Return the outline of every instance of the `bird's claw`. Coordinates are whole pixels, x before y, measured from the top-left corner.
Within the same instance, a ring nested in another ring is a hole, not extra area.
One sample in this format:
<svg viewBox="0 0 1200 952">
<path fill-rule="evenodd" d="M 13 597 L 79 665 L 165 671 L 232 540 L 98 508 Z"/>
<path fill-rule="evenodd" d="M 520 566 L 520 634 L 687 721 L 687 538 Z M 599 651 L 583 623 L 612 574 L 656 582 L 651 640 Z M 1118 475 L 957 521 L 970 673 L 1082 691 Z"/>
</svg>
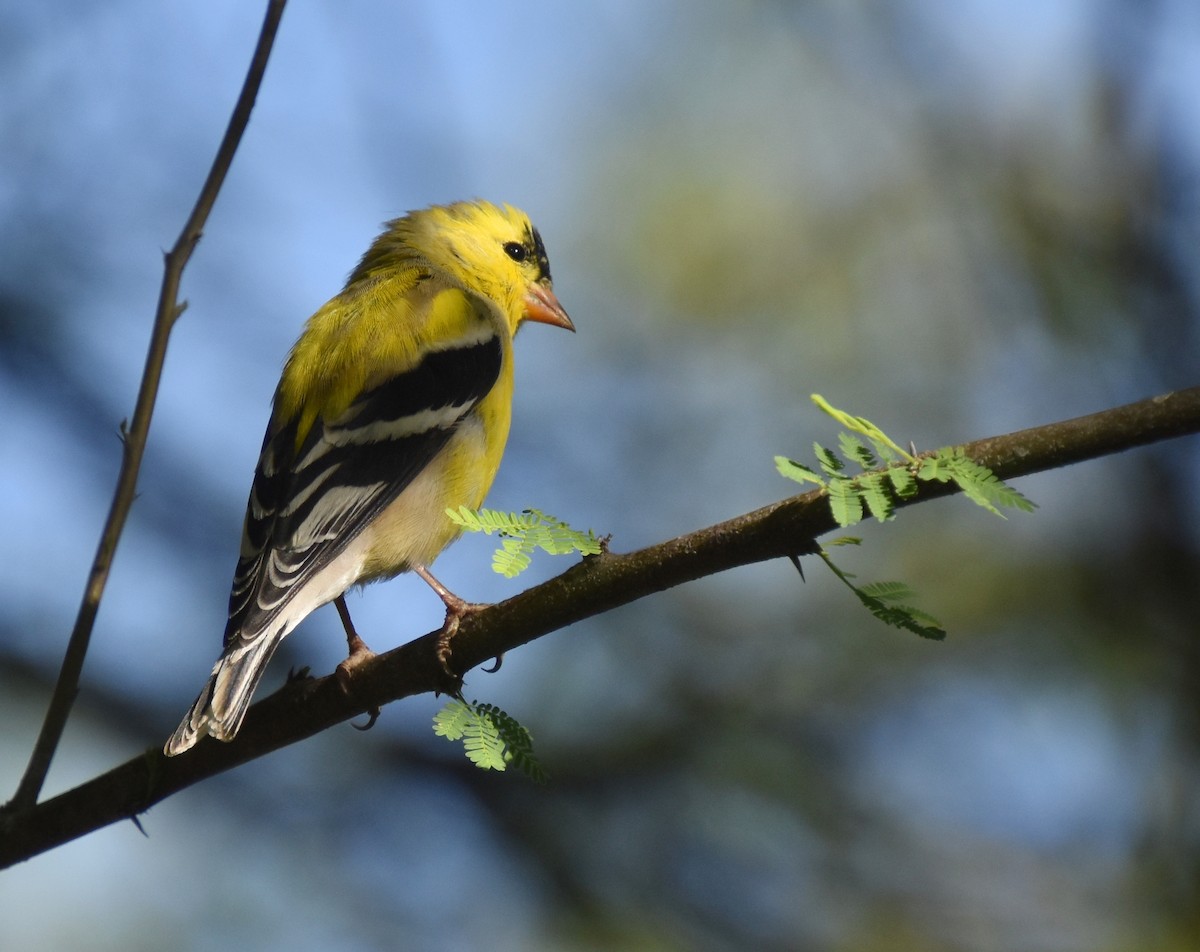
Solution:
<svg viewBox="0 0 1200 952">
<path fill-rule="evenodd" d="M 483 667 L 480 669 L 487 673 L 495 673 L 499 671 L 503 662 L 504 655 L 503 652 L 495 657 L 493 665 L 489 667 Z"/>
<path fill-rule="evenodd" d="M 449 662 L 452 654 L 451 640 L 458 631 L 461 614 L 448 612 L 443 626 L 437 636 L 435 648 L 435 655 L 443 672 L 452 679 L 459 680 L 459 675 L 451 669 Z"/>
<path fill-rule="evenodd" d="M 442 628 L 438 633 L 435 647 L 435 654 L 440 666 L 447 676 L 457 681 L 461 681 L 461 676 L 450 667 L 450 660 L 452 653 L 451 643 L 459 628 L 461 619 L 490 607 L 486 604 L 468 602 L 452 595 L 452 601 L 444 598 L 447 610 Z"/>
<path fill-rule="evenodd" d="M 375 657 L 374 653 L 359 639 L 356 645 L 352 645 L 351 653 L 335 669 L 334 675 L 342 691 L 347 695 L 351 694 L 352 679 L 356 668 Z M 351 722 L 351 726 L 360 731 L 370 730 L 375 724 L 380 716 L 381 712 L 379 707 L 373 706 L 364 712 L 368 718 L 367 723 L 360 725 Z"/>
</svg>

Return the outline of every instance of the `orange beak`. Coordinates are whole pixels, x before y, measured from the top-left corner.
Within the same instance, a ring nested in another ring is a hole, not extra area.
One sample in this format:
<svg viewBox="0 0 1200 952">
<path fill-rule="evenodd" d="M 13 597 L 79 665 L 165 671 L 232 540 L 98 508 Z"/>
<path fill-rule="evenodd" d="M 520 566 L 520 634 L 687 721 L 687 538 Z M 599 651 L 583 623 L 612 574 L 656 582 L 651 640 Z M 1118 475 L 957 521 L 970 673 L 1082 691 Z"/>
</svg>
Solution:
<svg viewBox="0 0 1200 952">
<path fill-rule="evenodd" d="M 550 287 L 539 283 L 531 285 L 524 298 L 525 318 L 529 321 L 548 324 L 574 331 L 575 327 Z"/>
</svg>

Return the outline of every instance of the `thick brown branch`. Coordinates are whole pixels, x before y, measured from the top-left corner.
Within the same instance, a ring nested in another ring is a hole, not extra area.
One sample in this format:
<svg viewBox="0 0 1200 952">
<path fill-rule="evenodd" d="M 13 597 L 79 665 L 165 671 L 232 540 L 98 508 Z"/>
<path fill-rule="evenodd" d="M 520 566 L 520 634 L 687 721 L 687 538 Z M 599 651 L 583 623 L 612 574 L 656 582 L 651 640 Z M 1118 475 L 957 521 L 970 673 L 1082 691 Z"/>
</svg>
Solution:
<svg viewBox="0 0 1200 952">
<path fill-rule="evenodd" d="M 93 627 L 115 552 L 135 495 L 137 481 L 153 413 L 170 333 L 184 307 L 177 302 L 181 277 L 221 187 L 249 119 L 286 0 L 271 0 L 246 80 L 211 169 L 197 201 L 175 245 L 165 257 L 165 271 L 140 387 L 131 424 L 122 426 L 123 456 L 115 492 L 43 725 L 18 788 L 5 810 L 21 810 L 36 802 L 66 724 L 77 690 Z"/>
<path fill-rule="evenodd" d="M 369 709 L 410 695 L 446 689 L 446 677 L 436 660 L 436 631 L 379 656 L 356 670 L 350 696 L 332 677 L 294 682 L 254 706 L 236 740 L 227 745 L 208 740 L 184 756 L 166 759 L 158 748 L 60 796 L 2 818 L 0 867 L 11 865 L 112 822 L 134 816 L 184 787 L 328 728 Z M 554 579 L 462 620 L 451 662 L 464 672 L 504 652 L 580 620 L 680 584 L 744 564 L 815 551 L 817 537 L 836 528 L 823 493 L 813 491 L 670 541 L 629 554 L 606 553 L 588 558 Z M 963 450 L 1004 478 L 1017 477 L 1200 431 L 1200 388 L 1193 388 L 1072 420 L 966 444 Z M 954 493 L 952 484 L 924 484 L 909 505 Z"/>
</svg>

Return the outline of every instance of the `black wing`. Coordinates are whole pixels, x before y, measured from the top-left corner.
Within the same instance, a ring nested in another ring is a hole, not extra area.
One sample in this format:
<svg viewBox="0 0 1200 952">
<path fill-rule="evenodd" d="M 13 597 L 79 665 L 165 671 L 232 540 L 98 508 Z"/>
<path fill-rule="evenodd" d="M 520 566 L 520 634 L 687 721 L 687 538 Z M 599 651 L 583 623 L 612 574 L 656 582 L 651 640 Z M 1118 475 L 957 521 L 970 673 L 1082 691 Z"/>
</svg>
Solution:
<svg viewBox="0 0 1200 952">
<path fill-rule="evenodd" d="M 244 633 L 251 638 L 287 605 L 304 583 L 345 549 L 349 542 L 402 492 L 447 443 L 455 430 L 492 388 L 500 374 L 503 355 L 501 338 L 494 333 L 483 340 L 427 354 L 414 368 L 362 393 L 343 414 L 332 420 L 317 419 L 297 450 L 295 419 L 265 440 L 247 507 L 241 555 L 232 584 L 225 647 Z"/>
</svg>

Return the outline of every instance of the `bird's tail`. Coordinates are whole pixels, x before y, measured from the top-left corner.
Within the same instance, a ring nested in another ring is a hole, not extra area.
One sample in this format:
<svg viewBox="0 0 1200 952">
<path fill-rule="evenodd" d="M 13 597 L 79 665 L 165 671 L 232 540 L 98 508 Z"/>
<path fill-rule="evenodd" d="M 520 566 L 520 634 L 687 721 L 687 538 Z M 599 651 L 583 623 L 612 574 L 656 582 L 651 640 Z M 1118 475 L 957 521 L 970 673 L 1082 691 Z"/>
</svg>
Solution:
<svg viewBox="0 0 1200 952">
<path fill-rule="evenodd" d="M 188 713 L 164 746 L 166 756 L 173 756 L 188 750 L 207 734 L 223 741 L 231 741 L 239 730 L 255 690 L 276 648 L 286 633 L 286 628 L 280 624 L 276 630 L 266 630 L 239 651 L 223 655 L 214 666 L 208 681 Z"/>
</svg>

